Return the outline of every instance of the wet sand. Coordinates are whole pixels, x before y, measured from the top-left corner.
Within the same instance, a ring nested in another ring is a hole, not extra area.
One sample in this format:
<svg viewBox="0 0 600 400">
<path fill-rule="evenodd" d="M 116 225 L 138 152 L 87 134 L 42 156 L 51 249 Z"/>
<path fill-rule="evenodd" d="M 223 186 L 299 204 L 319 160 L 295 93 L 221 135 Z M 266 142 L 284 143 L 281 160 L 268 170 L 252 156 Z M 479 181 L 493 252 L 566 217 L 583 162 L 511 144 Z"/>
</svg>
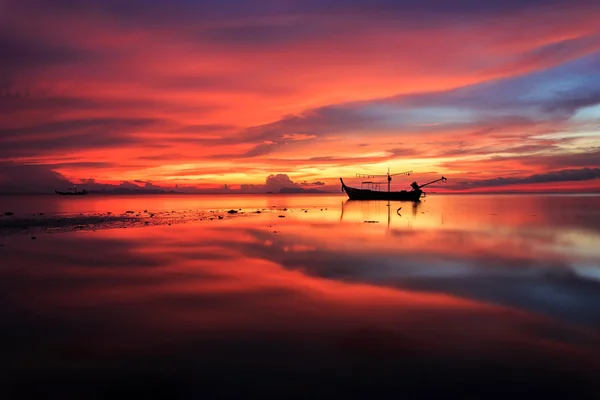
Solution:
<svg viewBox="0 0 600 400">
<path fill-rule="evenodd" d="M 147 211 L 137 211 L 130 210 L 120 213 L 104 213 L 54 214 L 49 215 L 44 213 L 30 214 L 17 214 L 10 212 L 6 215 L 0 215 L 0 236 L 20 234 L 61 233 L 76 231 L 93 231 L 107 229 L 118 229 L 178 224 L 203 221 L 211 221 L 238 218 L 261 213 L 281 213 L 286 211 L 276 209 L 266 210 L 238 210 L 217 210 L 159 211 L 155 212 Z"/>
</svg>

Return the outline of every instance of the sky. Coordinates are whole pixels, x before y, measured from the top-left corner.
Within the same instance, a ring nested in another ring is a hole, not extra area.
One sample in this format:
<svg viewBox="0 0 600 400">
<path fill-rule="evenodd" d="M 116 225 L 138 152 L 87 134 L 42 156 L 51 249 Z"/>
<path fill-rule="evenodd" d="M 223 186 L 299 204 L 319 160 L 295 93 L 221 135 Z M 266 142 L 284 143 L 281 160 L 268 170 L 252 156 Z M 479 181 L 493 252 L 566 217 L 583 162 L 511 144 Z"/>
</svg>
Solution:
<svg viewBox="0 0 600 400">
<path fill-rule="evenodd" d="M 194 191 L 263 190 L 280 184 L 339 191 L 339 176 L 357 184 L 356 174 L 413 171 L 413 176 L 394 179 L 395 186 L 404 189 L 416 178 L 420 183 L 446 175 L 448 182 L 435 188 L 441 191 L 600 191 L 600 2 L 596 0 L 509 0 L 498 2 L 471 0 L 267 0 L 0 0 L 0 191 L 61 189 L 73 183 L 90 187 L 118 186 L 176 188 Z"/>
</svg>

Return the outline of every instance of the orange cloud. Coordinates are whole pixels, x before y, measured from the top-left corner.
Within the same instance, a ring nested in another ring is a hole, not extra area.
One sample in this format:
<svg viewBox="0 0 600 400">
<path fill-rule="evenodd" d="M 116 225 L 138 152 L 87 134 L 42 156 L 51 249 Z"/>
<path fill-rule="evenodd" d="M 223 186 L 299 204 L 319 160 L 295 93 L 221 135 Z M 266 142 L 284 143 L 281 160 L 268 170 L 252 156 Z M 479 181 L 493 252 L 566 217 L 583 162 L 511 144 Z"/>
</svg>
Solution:
<svg viewBox="0 0 600 400">
<path fill-rule="evenodd" d="M 441 4 L 439 10 L 394 8 L 387 19 L 376 7 L 340 5 L 342 13 L 313 4 L 283 6 L 276 11 L 260 8 L 233 12 L 215 5 L 199 11 L 196 6 L 177 2 L 169 7 L 159 2 L 140 10 L 132 20 L 120 6 L 83 2 L 74 10 L 52 5 L 29 7 L 24 3 L 8 2 L 2 6 L 0 45 L 9 60 L 0 69 L 6 79 L 0 82 L 0 161 L 49 165 L 72 180 L 92 178 L 109 182 L 138 179 L 171 185 L 195 180 L 198 184 L 259 183 L 269 174 L 286 173 L 298 180 L 330 180 L 358 169 L 381 171 L 392 165 L 422 173 L 435 170 L 441 173 L 455 172 L 477 180 L 480 173 L 523 176 L 544 171 L 543 167 L 505 160 L 497 163 L 484 157 L 558 152 L 566 156 L 585 152 L 584 144 L 545 142 L 539 136 L 563 131 L 573 136 L 590 131 L 589 123 L 570 120 L 580 110 L 600 103 L 600 88 L 586 83 L 597 66 L 600 47 L 599 8 L 592 5 L 517 7 L 510 13 L 468 7 L 460 18 Z"/>
</svg>

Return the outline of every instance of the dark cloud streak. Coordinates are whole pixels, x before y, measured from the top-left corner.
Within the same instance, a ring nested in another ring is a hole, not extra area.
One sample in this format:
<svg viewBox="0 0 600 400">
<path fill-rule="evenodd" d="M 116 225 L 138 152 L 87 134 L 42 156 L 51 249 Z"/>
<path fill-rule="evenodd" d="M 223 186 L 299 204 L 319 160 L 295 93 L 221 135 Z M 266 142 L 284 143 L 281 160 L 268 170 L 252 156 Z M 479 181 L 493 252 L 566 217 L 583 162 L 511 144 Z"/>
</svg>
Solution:
<svg viewBox="0 0 600 400">
<path fill-rule="evenodd" d="M 138 139 L 131 134 L 143 128 L 147 128 L 157 124 L 159 120 L 148 118 L 137 119 L 133 118 L 124 119 L 118 118 L 92 118 L 61 121 L 16 128 L 0 128 L 0 157 L 9 157 L 17 155 L 30 155 L 50 152 L 58 150 L 119 147 L 139 143 Z"/>
<path fill-rule="evenodd" d="M 3 72 L 11 69 L 36 68 L 40 65 L 46 65 L 65 64 L 79 61 L 90 60 L 92 53 L 72 47 L 46 42 L 41 39 L 32 39 L 19 36 L 13 32 L 8 32 L 0 31 L 0 54 L 2 54 L 2 63 L 0 63 L 0 67 Z"/>
<path fill-rule="evenodd" d="M 121 19 L 159 23 L 174 19 L 187 21 L 193 19 L 202 22 L 210 20 L 245 17 L 305 15 L 363 15 L 395 17 L 428 14 L 431 18 L 444 17 L 458 19 L 487 16 L 508 15 L 517 12 L 560 9 L 568 6 L 572 8 L 596 6 L 597 2 L 590 0 L 574 0 L 567 2 L 563 0 L 538 0 L 534 2 L 519 0 L 509 0 L 497 3 L 474 0 L 457 0 L 450 2 L 443 0 L 375 0 L 367 2 L 359 0 L 332 0 L 328 1 L 308 0 L 289 0 L 280 2 L 241 0 L 206 0 L 202 1 L 182 0 L 105 0 L 101 2 L 90 0 L 71 1 L 67 0 L 14 0 L 7 2 L 13 7 L 24 9 L 37 8 L 47 10 L 82 13 L 94 13 Z"/>
<path fill-rule="evenodd" d="M 563 182 L 584 181 L 596 179 L 600 179 L 600 168 L 584 168 L 582 169 L 573 169 L 556 171 L 533 175 L 522 178 L 499 178 L 460 183 L 448 188 L 461 190 L 477 188 L 492 187 L 500 187 L 510 185 L 530 184 Z"/>
</svg>

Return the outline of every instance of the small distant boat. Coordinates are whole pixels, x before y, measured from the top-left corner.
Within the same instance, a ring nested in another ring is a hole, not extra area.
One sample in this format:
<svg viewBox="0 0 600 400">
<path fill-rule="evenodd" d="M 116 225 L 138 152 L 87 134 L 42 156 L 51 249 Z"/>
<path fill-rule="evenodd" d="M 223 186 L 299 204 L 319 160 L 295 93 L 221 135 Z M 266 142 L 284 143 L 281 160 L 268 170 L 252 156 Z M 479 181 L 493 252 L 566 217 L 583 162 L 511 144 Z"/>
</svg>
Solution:
<svg viewBox="0 0 600 400">
<path fill-rule="evenodd" d="M 80 191 L 77 191 L 75 187 L 74 188 L 72 191 L 59 191 L 55 190 L 55 193 L 59 195 L 79 196 L 83 195 L 87 195 L 88 193 L 85 189 Z"/>
<path fill-rule="evenodd" d="M 350 200 L 380 200 L 403 201 L 409 201 L 418 202 L 424 193 L 421 188 L 440 181 L 446 181 L 447 179 L 442 176 L 441 178 L 419 186 L 416 182 L 411 183 L 412 190 L 391 191 L 390 188 L 392 176 L 401 175 L 411 175 L 413 171 L 408 171 L 395 174 L 390 174 L 388 169 L 387 175 L 367 175 L 357 174 L 357 177 L 366 178 L 371 178 L 385 176 L 387 177 L 388 191 L 372 190 L 373 185 L 379 186 L 382 182 L 365 181 L 361 183 L 364 185 L 368 185 L 370 189 L 362 189 L 354 188 L 346 185 L 341 177 L 342 191 L 345 191 Z"/>
</svg>

